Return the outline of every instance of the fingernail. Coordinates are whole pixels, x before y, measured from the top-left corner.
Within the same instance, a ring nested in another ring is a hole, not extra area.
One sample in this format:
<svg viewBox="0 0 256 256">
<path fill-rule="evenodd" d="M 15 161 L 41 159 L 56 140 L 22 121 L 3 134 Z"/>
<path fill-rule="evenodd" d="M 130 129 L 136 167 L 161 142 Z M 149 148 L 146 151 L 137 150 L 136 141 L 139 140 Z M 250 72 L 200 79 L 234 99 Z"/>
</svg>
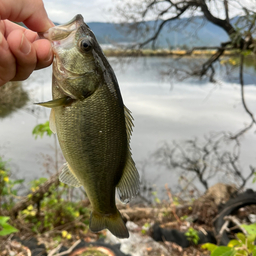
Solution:
<svg viewBox="0 0 256 256">
<path fill-rule="evenodd" d="M 5 50 L 9 50 L 9 47 L 6 41 L 5 40 L 5 39 L 2 33 L 0 33 L 0 44 L 1 48 Z"/>
<path fill-rule="evenodd" d="M 55 25 L 50 19 L 49 21 L 48 24 L 49 22 L 50 27 L 54 27 Z"/>
<path fill-rule="evenodd" d="M 30 53 L 31 49 L 31 44 L 25 36 L 24 34 L 23 34 L 20 46 L 20 51 L 26 55 Z"/>
<path fill-rule="evenodd" d="M 49 62 L 51 59 L 52 61 L 53 55 L 52 47 L 49 51 L 49 52 L 46 58 L 45 57 L 46 62 Z"/>
</svg>

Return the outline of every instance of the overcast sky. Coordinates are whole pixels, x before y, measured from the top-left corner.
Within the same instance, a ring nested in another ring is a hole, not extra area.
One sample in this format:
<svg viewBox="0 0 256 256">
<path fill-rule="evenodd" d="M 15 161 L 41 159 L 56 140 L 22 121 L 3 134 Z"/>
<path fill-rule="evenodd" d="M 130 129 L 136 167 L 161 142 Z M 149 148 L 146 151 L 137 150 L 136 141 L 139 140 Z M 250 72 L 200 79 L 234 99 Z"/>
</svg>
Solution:
<svg viewBox="0 0 256 256">
<path fill-rule="evenodd" d="M 82 14 L 84 18 L 85 22 L 98 21 L 109 22 L 113 20 L 110 14 L 107 10 L 113 6 L 118 0 L 81 0 L 43 0 L 45 7 L 49 17 L 52 21 L 61 23 L 65 23 L 72 19 L 76 14 Z"/>
<path fill-rule="evenodd" d="M 120 20 L 111 13 L 109 11 L 110 7 L 114 9 L 115 5 L 119 4 L 123 4 L 125 2 L 129 2 L 130 4 L 139 2 L 137 0 L 43 0 L 47 12 L 49 16 L 52 21 L 61 23 L 65 23 L 72 19 L 76 14 L 82 14 L 84 18 L 85 22 L 99 21 L 106 22 L 111 22 Z M 244 6 L 255 9 L 256 0 L 229 0 L 230 17 L 243 14 L 242 8 L 239 2 Z M 219 14 L 224 13 L 223 0 L 217 0 L 215 1 L 210 1 L 209 7 L 213 7 L 215 11 L 217 10 Z M 223 18 L 225 15 L 224 16 L 219 18 Z"/>
</svg>

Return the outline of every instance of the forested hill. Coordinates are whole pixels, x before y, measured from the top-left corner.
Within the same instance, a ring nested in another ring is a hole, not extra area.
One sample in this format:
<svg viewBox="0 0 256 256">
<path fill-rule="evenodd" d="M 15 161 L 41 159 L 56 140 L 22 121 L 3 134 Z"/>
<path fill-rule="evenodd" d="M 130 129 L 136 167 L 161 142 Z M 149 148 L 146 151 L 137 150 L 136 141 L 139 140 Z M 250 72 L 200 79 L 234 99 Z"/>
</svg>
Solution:
<svg viewBox="0 0 256 256">
<path fill-rule="evenodd" d="M 202 17 L 196 17 L 191 21 L 185 18 L 179 20 L 175 20 L 171 22 L 169 26 L 164 27 L 157 41 L 156 47 L 161 48 L 170 48 L 185 47 L 190 48 L 196 46 L 218 46 L 222 42 L 228 41 L 228 37 L 225 31 L 209 22 Z M 112 23 L 92 22 L 87 23 L 95 34 L 100 44 L 123 43 L 129 43 L 134 42 L 139 40 L 136 38 L 131 34 L 128 35 L 124 32 L 126 28 L 122 28 L 117 24 Z M 146 23 L 151 27 L 154 27 L 155 23 L 154 21 L 150 21 Z M 147 47 L 151 47 L 148 44 Z"/>
</svg>

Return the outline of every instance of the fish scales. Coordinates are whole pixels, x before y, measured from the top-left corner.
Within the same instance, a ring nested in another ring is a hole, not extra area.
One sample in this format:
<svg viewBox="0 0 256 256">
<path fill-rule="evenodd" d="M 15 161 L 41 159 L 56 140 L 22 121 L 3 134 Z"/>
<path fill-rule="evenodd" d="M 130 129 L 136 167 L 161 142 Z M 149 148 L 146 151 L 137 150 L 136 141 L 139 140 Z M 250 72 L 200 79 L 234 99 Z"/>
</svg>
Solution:
<svg viewBox="0 0 256 256">
<path fill-rule="evenodd" d="M 57 134 L 60 146 L 67 162 L 63 165 L 60 177 L 60 181 L 75 187 L 83 186 L 92 205 L 92 211 L 90 219 L 90 228 L 94 233 L 106 228 L 116 236 L 120 238 L 128 238 L 129 234 L 115 203 L 115 194 L 116 188 L 121 200 L 126 203 L 139 192 L 139 175 L 132 157 L 129 144 L 133 125 L 131 113 L 124 105 L 115 74 L 103 53 L 93 33 L 84 22 L 82 15 L 77 15 L 73 20 L 64 25 L 54 27 L 40 35 L 52 42 L 55 57 L 53 63 L 53 80 L 52 84 L 53 100 L 37 104 L 52 108 L 50 116 L 50 129 Z"/>
<path fill-rule="evenodd" d="M 106 204 L 110 209 L 114 207 L 114 194 L 108 196 L 111 187 L 116 186 L 122 174 L 121 172 L 115 173 L 118 170 L 123 170 L 123 166 L 125 162 L 127 142 L 126 138 L 122 136 L 125 131 L 125 125 L 122 111 L 113 99 L 109 92 L 108 88 L 104 85 L 103 87 L 90 97 L 82 101 L 78 101 L 74 103 L 72 109 L 63 107 L 55 109 L 55 114 L 56 122 L 60 124 L 57 127 L 57 132 L 60 144 L 65 158 L 73 170 L 79 170 L 76 174 L 79 180 L 86 184 L 85 189 L 87 194 L 90 199 L 92 193 L 96 192 L 97 197 L 103 197 L 104 200 L 94 200 L 90 202 L 99 210 L 101 205 L 97 206 L 98 202 L 102 203 L 107 198 L 111 198 L 111 204 Z M 112 112 L 104 107 L 108 101 L 111 106 Z M 86 189 L 86 187 L 92 187 L 92 190 Z M 86 168 L 86 176 L 83 174 Z M 75 110 L 80 108 L 80 112 Z M 103 181 L 104 186 L 101 185 Z M 106 179 L 110 177 L 112 179 Z M 104 202 L 104 207 L 106 207 Z"/>
</svg>

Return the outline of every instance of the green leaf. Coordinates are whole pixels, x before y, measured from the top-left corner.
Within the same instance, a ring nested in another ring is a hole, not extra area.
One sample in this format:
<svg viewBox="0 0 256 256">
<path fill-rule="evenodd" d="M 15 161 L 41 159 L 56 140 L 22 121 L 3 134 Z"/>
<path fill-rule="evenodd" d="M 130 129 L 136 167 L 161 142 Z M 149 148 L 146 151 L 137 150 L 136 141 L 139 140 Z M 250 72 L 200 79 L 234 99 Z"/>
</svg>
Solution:
<svg viewBox="0 0 256 256">
<path fill-rule="evenodd" d="M 256 235 L 256 223 L 255 223 L 248 225 L 242 224 L 241 226 L 247 231 L 249 235 Z"/>
<path fill-rule="evenodd" d="M 206 243 L 201 246 L 202 249 L 206 249 L 212 252 L 217 248 L 217 245 L 210 243 Z"/>
<path fill-rule="evenodd" d="M 235 256 L 246 256 L 250 255 L 247 250 L 238 250 Z"/>
<path fill-rule="evenodd" d="M 256 246 L 254 246 L 254 248 L 252 252 L 252 256 L 256 256 Z"/>
<path fill-rule="evenodd" d="M 225 246 L 219 246 L 212 252 L 211 256 L 231 256 L 235 255 L 235 253 L 236 251 L 232 248 Z"/>
<path fill-rule="evenodd" d="M 44 124 L 40 124 L 34 127 L 33 131 L 32 132 L 32 133 L 35 137 L 36 140 L 39 135 L 42 138 L 45 133 L 46 135 L 50 136 L 52 135 L 52 131 L 50 129 L 49 125 L 49 121 L 45 122 Z"/>
<path fill-rule="evenodd" d="M 20 231 L 18 230 L 12 226 L 8 224 L 5 224 L 1 227 L 3 228 L 0 232 L 0 236 L 3 236 L 11 234 L 12 233 Z"/>
<path fill-rule="evenodd" d="M 0 216 L 0 224 L 2 227 L 5 223 L 6 225 L 6 223 L 10 218 L 11 217 L 4 216 Z"/>
<path fill-rule="evenodd" d="M 253 52 L 250 50 L 245 50 L 241 52 L 243 56 L 244 55 L 245 57 L 251 54 Z"/>
<path fill-rule="evenodd" d="M 219 255 L 222 256 L 235 256 L 236 255 L 236 251 L 232 249 L 233 250 L 223 253 L 225 254 Z"/>
<path fill-rule="evenodd" d="M 238 245 L 242 245 L 241 244 L 238 240 L 233 239 L 235 240 L 230 240 L 230 241 L 227 246 L 230 247 L 234 247 Z"/>
<path fill-rule="evenodd" d="M 242 233 L 237 233 L 236 236 L 238 240 L 240 240 L 244 245 L 246 242 L 246 238 L 244 234 Z"/>
<path fill-rule="evenodd" d="M 10 219 L 10 217 L 4 216 L 0 216 L 0 228 L 1 226 L 2 230 L 0 230 L 0 236 L 3 236 L 16 232 L 20 231 L 18 230 L 6 222 Z"/>
</svg>

